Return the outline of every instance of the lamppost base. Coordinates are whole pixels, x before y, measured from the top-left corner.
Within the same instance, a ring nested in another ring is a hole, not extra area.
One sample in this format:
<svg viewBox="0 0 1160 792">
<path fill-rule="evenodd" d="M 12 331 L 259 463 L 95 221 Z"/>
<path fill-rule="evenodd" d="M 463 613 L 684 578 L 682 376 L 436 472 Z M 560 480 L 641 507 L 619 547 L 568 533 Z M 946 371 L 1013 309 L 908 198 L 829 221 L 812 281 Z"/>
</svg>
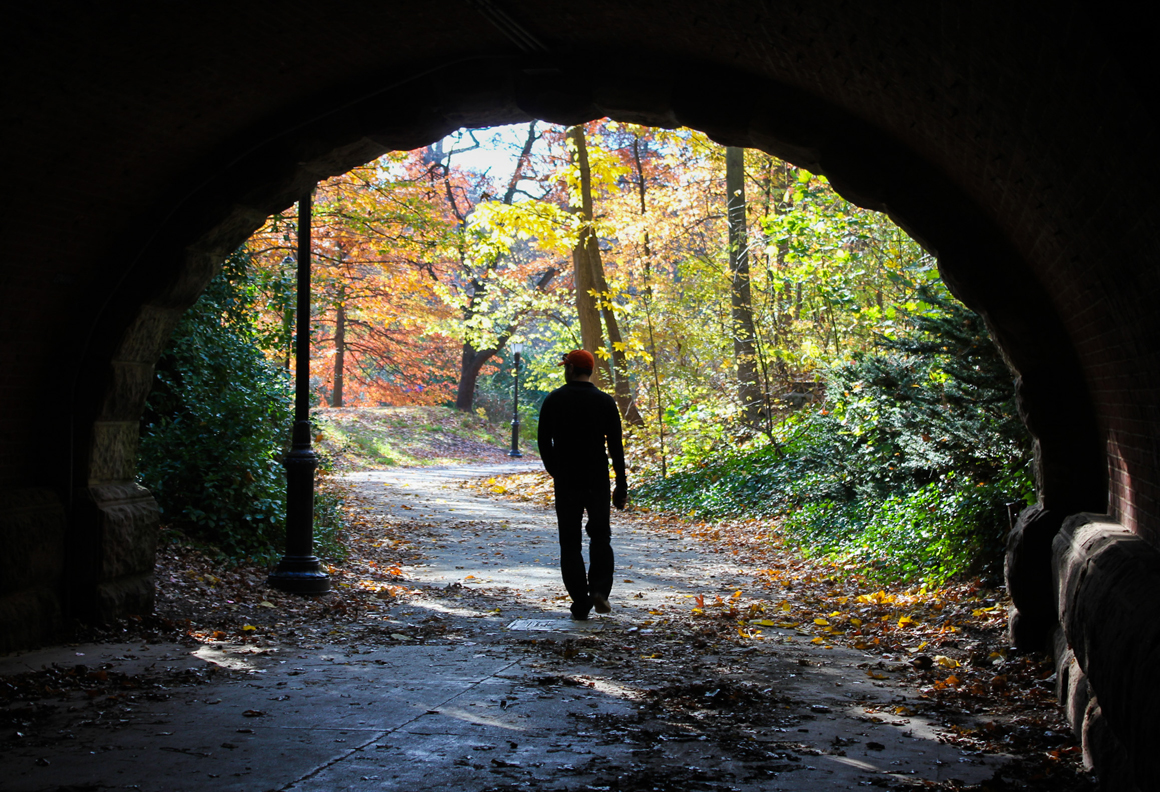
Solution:
<svg viewBox="0 0 1160 792">
<path fill-rule="evenodd" d="M 508 452 L 508 457 L 518 458 L 523 456 L 523 454 L 517 450 L 513 450 Z"/>
<path fill-rule="evenodd" d="M 328 574 L 322 570 L 321 563 L 317 557 L 312 556 L 285 556 L 267 578 L 268 585 L 289 593 L 309 595 L 326 593 L 330 591 L 330 579 Z"/>
</svg>

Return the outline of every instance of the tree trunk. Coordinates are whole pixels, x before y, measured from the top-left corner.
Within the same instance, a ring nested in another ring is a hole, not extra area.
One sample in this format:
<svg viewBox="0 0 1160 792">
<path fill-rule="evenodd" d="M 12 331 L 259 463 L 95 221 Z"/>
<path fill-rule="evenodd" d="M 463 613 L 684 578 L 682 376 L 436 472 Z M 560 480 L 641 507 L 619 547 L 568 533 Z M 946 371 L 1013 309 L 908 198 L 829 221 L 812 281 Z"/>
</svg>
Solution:
<svg viewBox="0 0 1160 792">
<path fill-rule="evenodd" d="M 477 350 L 468 343 L 464 343 L 461 355 L 461 371 L 458 386 L 455 406 L 457 410 L 468 412 L 473 411 L 473 400 L 479 373 L 485 363 L 495 354 L 497 350 Z"/>
<path fill-rule="evenodd" d="M 333 374 L 333 387 L 330 406 L 335 409 L 343 407 L 345 337 L 346 314 L 345 307 L 345 283 L 340 288 L 338 303 L 336 312 L 335 333 L 335 352 Z"/>
<path fill-rule="evenodd" d="M 592 225 L 594 214 L 591 192 L 591 173 L 582 126 L 574 126 L 567 132 L 580 173 L 581 191 L 581 210 L 584 227 L 572 257 L 576 268 L 577 302 L 583 345 L 595 354 L 604 344 L 600 319 L 602 315 L 611 346 L 611 367 L 608 360 L 596 354 L 598 368 L 604 378 L 612 384 L 615 399 L 625 420 L 639 426 L 643 421 L 632 397 L 625 349 L 603 268 L 598 242 Z M 592 300 L 590 305 L 581 302 L 581 291 Z M 585 335 L 585 322 L 592 323 L 596 325 Z M 590 290 L 598 294 L 599 298 L 591 298 Z M 581 268 L 588 270 L 581 276 Z M 598 381 L 594 371 L 593 382 Z M 589 336 L 593 345 L 589 348 Z"/>
<path fill-rule="evenodd" d="M 749 269 L 744 174 L 744 148 L 726 147 L 726 180 L 729 235 L 729 262 L 732 279 L 731 291 L 732 303 L 732 337 L 744 423 L 756 429 L 760 423 L 761 399 L 756 367 L 755 337 Z"/>
<path fill-rule="evenodd" d="M 643 169 L 643 160 L 641 155 L 639 134 L 635 134 L 633 144 L 634 161 L 637 173 L 640 214 L 643 219 L 647 212 L 646 193 L 646 181 Z M 652 295 L 651 279 L 652 271 L 650 236 L 647 227 L 643 233 L 642 241 L 644 264 L 644 278 L 645 284 L 644 293 L 645 299 L 650 299 Z"/>
<path fill-rule="evenodd" d="M 573 206 L 573 211 L 580 214 L 583 225 L 572 253 L 574 270 L 576 307 L 581 330 L 581 342 L 584 349 L 593 353 L 596 359 L 597 369 L 593 373 L 592 380 L 599 388 L 602 378 L 611 382 L 611 373 L 606 359 L 598 353 L 605 348 L 599 308 L 595 293 L 599 291 L 594 272 L 593 258 L 599 256 L 596 236 L 592 226 L 593 208 L 591 193 L 591 174 L 588 160 L 583 126 L 574 126 L 567 129 L 566 136 L 570 144 L 571 155 L 580 172 L 581 190 L 581 206 Z"/>
</svg>

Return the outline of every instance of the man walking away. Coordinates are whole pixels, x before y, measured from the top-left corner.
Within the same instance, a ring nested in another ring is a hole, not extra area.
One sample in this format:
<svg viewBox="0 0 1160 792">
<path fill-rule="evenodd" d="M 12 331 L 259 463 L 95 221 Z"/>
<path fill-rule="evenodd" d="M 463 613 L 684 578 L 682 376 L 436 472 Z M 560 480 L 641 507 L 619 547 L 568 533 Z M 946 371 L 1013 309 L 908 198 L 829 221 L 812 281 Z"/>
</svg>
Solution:
<svg viewBox="0 0 1160 792">
<path fill-rule="evenodd" d="M 609 456 L 615 472 L 615 485 L 611 502 L 622 510 L 628 500 L 620 415 L 614 399 L 597 388 L 590 380 L 595 364 L 593 354 L 578 349 L 562 357 L 566 385 L 551 392 L 544 401 L 539 418 L 538 443 L 540 455 L 547 471 L 553 478 L 563 581 L 572 600 L 571 611 L 574 620 L 587 620 L 593 605 L 598 613 L 610 613 L 609 599 L 613 580 L 614 555 L 611 545 L 608 468 Z M 589 538 L 589 566 L 586 573 L 582 547 L 582 521 L 585 510 L 588 516 L 586 528 Z"/>
</svg>

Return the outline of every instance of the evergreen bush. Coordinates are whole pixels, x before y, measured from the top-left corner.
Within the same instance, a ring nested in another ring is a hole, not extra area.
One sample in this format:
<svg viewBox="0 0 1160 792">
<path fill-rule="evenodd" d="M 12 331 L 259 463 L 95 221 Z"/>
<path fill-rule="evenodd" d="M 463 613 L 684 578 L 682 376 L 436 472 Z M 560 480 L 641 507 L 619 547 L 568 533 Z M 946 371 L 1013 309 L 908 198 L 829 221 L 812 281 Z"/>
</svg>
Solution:
<svg viewBox="0 0 1160 792">
<path fill-rule="evenodd" d="M 705 518 L 783 515 L 782 526 L 809 550 L 847 558 L 880 575 L 936 583 L 963 572 L 998 571 L 1008 522 L 1008 504 L 1033 498 L 1030 440 L 1015 411 L 1012 377 L 978 316 L 947 296 L 925 287 L 919 294 L 927 309 L 909 314 L 896 337 L 880 339 L 881 352 L 856 358 L 829 371 L 826 402 L 820 409 L 797 412 L 781 424 L 776 445 L 704 457 L 665 479 L 652 478 L 633 493 L 637 500 Z"/>
<path fill-rule="evenodd" d="M 228 557 L 267 559 L 278 553 L 284 538 L 285 481 L 281 459 L 289 443 L 291 404 L 287 372 L 265 358 L 250 318 L 255 297 L 247 276 L 248 254 L 240 250 L 230 257 L 195 305 L 183 316 L 157 366 L 156 379 L 142 423 L 138 465 L 140 482 L 152 491 L 160 507 L 163 521 L 192 538 L 214 546 Z"/>
</svg>

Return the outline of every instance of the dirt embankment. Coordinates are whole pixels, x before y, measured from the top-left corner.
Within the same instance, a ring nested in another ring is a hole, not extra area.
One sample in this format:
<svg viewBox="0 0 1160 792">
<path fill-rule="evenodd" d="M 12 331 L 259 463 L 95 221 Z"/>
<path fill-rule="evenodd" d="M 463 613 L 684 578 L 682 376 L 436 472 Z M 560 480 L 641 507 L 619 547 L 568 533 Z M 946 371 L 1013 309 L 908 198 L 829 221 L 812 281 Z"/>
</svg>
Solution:
<svg viewBox="0 0 1160 792">
<path fill-rule="evenodd" d="M 332 458 L 335 469 L 341 472 L 389 467 L 406 467 L 474 463 L 496 463 L 508 460 L 512 442 L 510 425 L 497 425 L 474 413 L 467 413 L 446 407 L 409 406 L 401 407 L 319 409 L 312 413 L 322 430 L 317 439 L 319 450 Z M 525 431 L 519 439 L 519 450 L 526 457 L 536 458 L 534 437 Z"/>
</svg>

